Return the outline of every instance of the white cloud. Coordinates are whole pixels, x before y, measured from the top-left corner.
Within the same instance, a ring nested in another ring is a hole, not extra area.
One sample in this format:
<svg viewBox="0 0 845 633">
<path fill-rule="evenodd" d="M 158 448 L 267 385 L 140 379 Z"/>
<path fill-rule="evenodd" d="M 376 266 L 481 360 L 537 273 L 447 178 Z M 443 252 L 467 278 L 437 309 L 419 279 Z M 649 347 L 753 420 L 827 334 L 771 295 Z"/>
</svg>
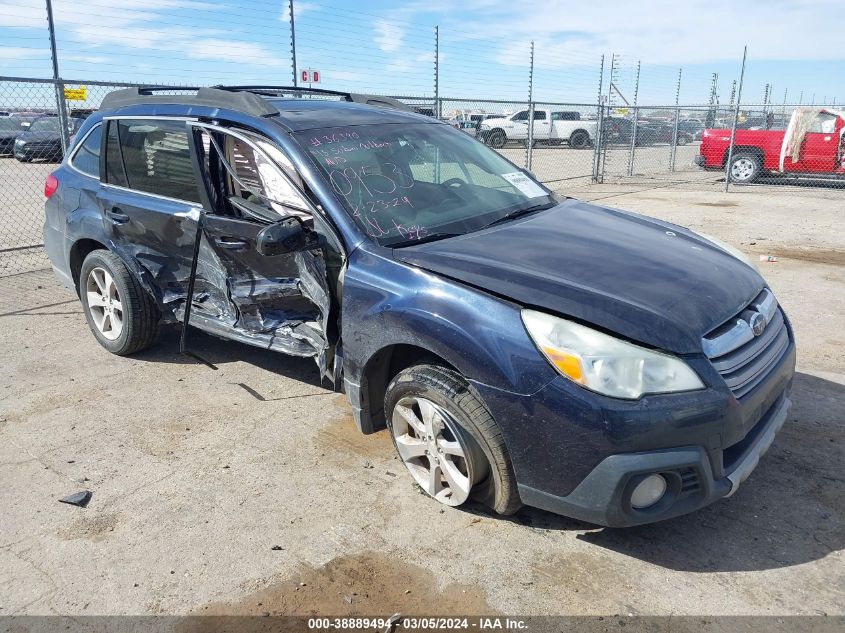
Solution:
<svg viewBox="0 0 845 633">
<path fill-rule="evenodd" d="M 386 52 L 391 52 L 399 50 L 402 46 L 404 38 L 406 33 L 406 29 L 398 24 L 384 19 L 378 19 L 374 24 L 377 34 L 374 39 L 379 49 Z"/>
</svg>

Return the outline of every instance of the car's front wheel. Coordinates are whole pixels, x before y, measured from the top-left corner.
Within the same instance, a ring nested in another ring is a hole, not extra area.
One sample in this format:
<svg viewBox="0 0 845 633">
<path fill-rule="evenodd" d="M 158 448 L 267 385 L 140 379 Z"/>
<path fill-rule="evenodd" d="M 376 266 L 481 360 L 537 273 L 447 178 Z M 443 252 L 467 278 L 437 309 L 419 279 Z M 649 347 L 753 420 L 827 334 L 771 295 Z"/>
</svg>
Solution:
<svg viewBox="0 0 845 633">
<path fill-rule="evenodd" d="M 511 463 L 498 425 L 461 376 L 452 370 L 436 365 L 417 365 L 404 370 L 391 380 L 385 396 L 385 409 L 388 427 L 398 454 L 416 483 L 430 496 L 447 505 L 458 507 L 470 499 L 476 499 L 501 514 L 513 514 L 521 505 Z"/>
<path fill-rule="evenodd" d="M 494 148 L 499 149 L 504 147 L 507 141 L 506 135 L 500 130 L 496 130 L 490 135 L 489 140 L 489 145 Z"/>
<path fill-rule="evenodd" d="M 81 267 L 78 290 L 87 321 L 92 332 L 100 344 L 109 351 L 118 355 L 128 355 L 146 348 L 155 341 L 158 335 L 160 315 L 153 299 L 140 285 L 118 256 L 106 250 L 94 250 L 86 257 Z"/>
<path fill-rule="evenodd" d="M 569 141 L 570 147 L 577 149 L 582 149 L 587 148 L 590 144 L 590 138 L 588 134 L 584 131 L 575 131 L 571 136 Z"/>
<path fill-rule="evenodd" d="M 756 155 L 748 153 L 739 153 L 732 157 L 729 172 L 730 181 L 736 183 L 750 183 L 757 179 L 761 170 L 761 164 L 759 159 Z"/>
</svg>

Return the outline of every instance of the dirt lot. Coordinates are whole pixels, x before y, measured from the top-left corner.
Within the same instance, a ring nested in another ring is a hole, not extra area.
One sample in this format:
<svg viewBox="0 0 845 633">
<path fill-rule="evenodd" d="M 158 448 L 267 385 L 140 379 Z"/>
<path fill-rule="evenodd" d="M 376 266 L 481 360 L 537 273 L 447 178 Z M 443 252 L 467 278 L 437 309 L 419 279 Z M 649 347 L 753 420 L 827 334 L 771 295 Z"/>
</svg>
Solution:
<svg viewBox="0 0 845 633">
<path fill-rule="evenodd" d="M 750 188 L 725 195 L 718 187 L 697 192 L 604 185 L 568 189 L 568 193 L 664 218 L 710 233 L 753 253 L 778 255 L 780 262 L 759 265 L 794 322 L 800 352 L 790 419 L 759 467 L 735 496 L 694 514 L 655 525 L 625 530 L 604 530 L 527 508 L 511 519 L 494 518 L 477 509 L 447 510 L 415 491 L 384 434 L 357 436 L 344 398 L 320 386 L 314 364 L 192 333 L 194 348 L 215 364 L 215 370 L 179 355 L 176 332 L 168 332 L 154 349 L 130 359 L 113 357 L 95 344 L 73 295 L 58 286 L 47 271 L 0 278 L 0 509 L 0 614 L 318 613 L 322 614 L 463 613 L 580 614 L 845 614 L 845 429 L 842 412 L 845 408 L 845 200 L 840 192 L 809 189 L 798 194 Z M 58 503 L 57 499 L 82 488 L 94 491 L 89 507 L 82 509 Z"/>
</svg>

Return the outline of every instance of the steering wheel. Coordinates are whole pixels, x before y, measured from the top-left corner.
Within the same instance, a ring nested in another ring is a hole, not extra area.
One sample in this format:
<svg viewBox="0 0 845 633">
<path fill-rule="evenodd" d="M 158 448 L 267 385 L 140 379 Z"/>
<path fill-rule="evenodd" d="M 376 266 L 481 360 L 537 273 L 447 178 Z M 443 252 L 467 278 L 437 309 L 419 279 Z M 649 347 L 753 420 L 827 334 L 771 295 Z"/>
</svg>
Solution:
<svg viewBox="0 0 845 633">
<path fill-rule="evenodd" d="M 450 187 L 462 187 L 468 183 L 461 178 L 453 177 L 443 182 L 442 185 Z"/>
</svg>

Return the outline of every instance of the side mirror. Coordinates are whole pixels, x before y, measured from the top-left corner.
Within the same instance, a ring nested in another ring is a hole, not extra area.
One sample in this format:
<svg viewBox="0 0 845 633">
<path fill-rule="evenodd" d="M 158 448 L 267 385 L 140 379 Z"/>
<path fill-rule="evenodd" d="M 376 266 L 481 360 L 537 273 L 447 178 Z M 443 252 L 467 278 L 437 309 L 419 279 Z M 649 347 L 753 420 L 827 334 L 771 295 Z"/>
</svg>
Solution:
<svg viewBox="0 0 845 633">
<path fill-rule="evenodd" d="M 256 243 L 257 252 L 265 256 L 275 256 L 304 250 L 309 247 L 311 242 L 299 218 L 290 217 L 279 221 L 266 227 L 258 233 Z"/>
</svg>

